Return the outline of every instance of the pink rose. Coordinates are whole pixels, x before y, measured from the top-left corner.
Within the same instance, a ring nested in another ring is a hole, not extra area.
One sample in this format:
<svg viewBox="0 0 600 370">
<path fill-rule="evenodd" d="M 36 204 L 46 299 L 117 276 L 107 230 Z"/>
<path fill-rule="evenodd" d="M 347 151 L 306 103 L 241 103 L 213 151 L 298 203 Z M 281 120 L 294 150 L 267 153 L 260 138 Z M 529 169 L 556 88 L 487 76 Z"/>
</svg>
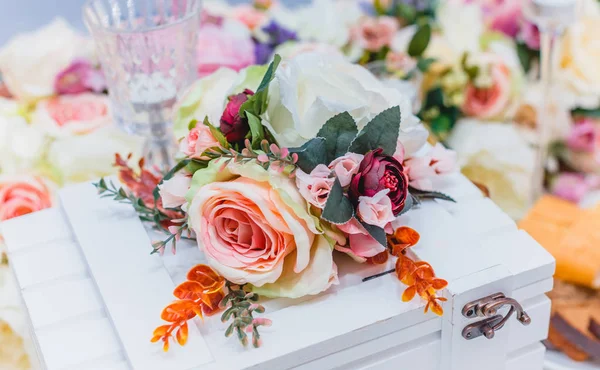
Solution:
<svg viewBox="0 0 600 370">
<path fill-rule="evenodd" d="M 197 52 L 198 72 L 201 77 L 208 75 L 222 67 L 226 67 L 238 71 L 255 63 L 254 45 L 250 36 L 245 29 L 241 32 L 233 27 L 229 27 L 225 25 L 221 26 L 214 24 L 206 24 L 200 28 L 198 35 Z"/>
<path fill-rule="evenodd" d="M 24 215 L 51 207 L 53 203 L 51 194 L 49 189 L 40 177 L 32 176 L 16 176 L 14 177 L 0 176 L 0 221 Z"/>
<path fill-rule="evenodd" d="M 108 97 L 104 95 L 99 95 L 88 93 L 76 95 L 65 95 L 52 98 L 39 102 L 33 116 L 33 124 L 38 124 L 48 132 L 55 136 L 62 136 L 70 134 L 87 134 L 101 127 L 112 124 L 112 118 L 110 113 Z"/>
<path fill-rule="evenodd" d="M 588 178 L 582 174 L 576 173 L 561 173 L 555 180 L 552 185 L 552 193 L 557 196 L 570 201 L 578 203 L 594 186 L 598 182 L 596 176 Z"/>
<path fill-rule="evenodd" d="M 176 208 L 186 203 L 185 195 L 190 188 L 191 182 L 191 177 L 185 174 L 177 173 L 175 176 L 159 185 L 159 191 L 163 204 L 164 208 Z"/>
<path fill-rule="evenodd" d="M 524 5 L 522 0 L 494 0 L 486 2 L 490 5 L 486 10 L 486 18 L 489 25 L 490 29 L 503 33 L 512 38 L 516 37 L 523 20 L 522 8 Z"/>
<path fill-rule="evenodd" d="M 265 22 L 267 18 L 266 14 L 252 6 L 245 4 L 236 7 L 232 10 L 231 15 L 232 17 L 245 25 L 251 30 L 255 30 Z"/>
<path fill-rule="evenodd" d="M 220 162 L 210 164 L 208 168 L 199 171 L 203 178 L 218 177 L 220 181 L 213 181 L 200 188 L 192 200 L 188 210 L 190 225 L 196 233 L 199 247 L 203 250 L 210 265 L 226 279 L 237 284 L 248 283 L 260 288 L 259 292 L 268 296 L 283 296 L 295 298 L 309 294 L 318 294 L 335 282 L 335 266 L 333 262 L 331 245 L 317 228 L 306 203 L 291 179 L 284 175 L 268 171 L 255 163 L 241 164 L 230 162 L 223 168 Z"/>
<path fill-rule="evenodd" d="M 345 247 L 338 244 L 335 248 L 339 251 L 347 254 L 357 261 L 360 262 L 365 262 L 367 258 L 372 257 L 386 250 L 387 249 L 383 246 L 369 234 L 363 225 L 355 218 L 342 225 L 338 225 L 339 229 L 347 234 L 348 234 L 348 241 L 349 247 Z"/>
<path fill-rule="evenodd" d="M 521 30 L 521 37 L 527 46 L 531 49 L 536 50 L 540 50 L 540 32 L 538 27 L 533 23 L 529 21 L 525 21 Z"/>
<path fill-rule="evenodd" d="M 391 51 L 387 53 L 385 61 L 386 69 L 393 72 L 400 71 L 407 73 L 415 69 L 417 65 L 416 60 L 407 54 L 402 52 L 397 52 Z"/>
<path fill-rule="evenodd" d="M 296 184 L 302 196 L 311 204 L 319 208 L 324 209 L 328 196 L 335 179 L 331 175 L 331 170 L 325 165 L 322 164 L 317 166 L 308 174 L 299 169 L 296 172 Z"/>
<path fill-rule="evenodd" d="M 504 64 L 497 62 L 491 66 L 491 76 L 492 82 L 490 87 L 477 87 L 470 82 L 467 86 L 464 103 L 462 109 L 465 114 L 479 118 L 486 119 L 492 118 L 502 113 L 506 108 L 510 101 L 511 90 L 510 71 Z"/>
<path fill-rule="evenodd" d="M 94 67 L 90 62 L 84 59 L 77 59 L 71 63 L 68 67 L 57 75 L 54 86 L 54 89 L 57 94 L 77 94 L 87 92 L 94 92 L 99 93 L 106 89 L 106 81 L 102 72 Z"/>
<path fill-rule="evenodd" d="M 392 204 L 390 198 L 388 197 L 389 189 L 383 189 L 372 197 L 364 196 L 359 197 L 359 203 L 357 208 L 358 214 L 363 221 L 371 225 L 374 225 L 383 228 L 395 219 L 392 209 Z"/>
<path fill-rule="evenodd" d="M 578 151 L 592 153 L 595 151 L 597 146 L 600 146 L 600 135 L 593 120 L 587 119 L 583 119 L 576 122 L 567 138 L 567 146 L 574 151 Z"/>
<path fill-rule="evenodd" d="M 426 155 L 419 157 L 413 157 L 405 161 L 404 164 L 407 168 L 407 173 L 411 186 L 421 190 L 433 190 L 433 185 L 432 180 L 435 176 L 452 172 L 457 171 L 457 155 L 455 151 L 447 149 L 441 144 L 437 143 Z"/>
<path fill-rule="evenodd" d="M 189 157 L 197 158 L 201 158 L 202 154 L 206 150 L 212 147 L 217 147 L 221 145 L 211 132 L 209 127 L 201 123 L 197 123 L 197 124 L 180 143 L 180 151 Z"/>
<path fill-rule="evenodd" d="M 399 27 L 398 21 L 395 18 L 387 16 L 382 16 L 375 18 L 365 18 L 359 25 L 352 29 L 352 37 L 362 48 L 373 52 L 376 52 L 389 45 Z"/>
<path fill-rule="evenodd" d="M 340 183 L 343 188 L 349 185 L 351 181 L 353 176 L 359 171 L 360 165 L 364 157 L 363 155 L 354 153 L 347 153 L 346 155 L 337 158 L 329 164 L 329 169 L 333 170 Z"/>
</svg>

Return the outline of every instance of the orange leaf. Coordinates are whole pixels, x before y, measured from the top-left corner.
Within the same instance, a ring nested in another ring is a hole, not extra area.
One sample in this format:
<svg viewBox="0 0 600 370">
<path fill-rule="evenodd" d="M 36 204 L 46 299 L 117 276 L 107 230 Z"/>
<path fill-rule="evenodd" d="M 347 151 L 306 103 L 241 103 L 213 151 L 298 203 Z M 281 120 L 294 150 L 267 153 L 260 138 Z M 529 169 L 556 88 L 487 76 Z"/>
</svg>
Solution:
<svg viewBox="0 0 600 370">
<path fill-rule="evenodd" d="M 225 295 L 223 291 L 221 289 L 220 291 L 206 295 L 206 296 L 210 302 L 210 304 L 207 303 L 202 306 L 202 311 L 208 316 L 212 315 L 220 311 L 219 303 L 221 302 Z"/>
<path fill-rule="evenodd" d="M 432 287 L 436 290 L 440 290 L 445 288 L 448 286 L 448 282 L 446 280 L 437 278 L 435 279 L 433 279 L 431 283 L 432 283 Z"/>
<path fill-rule="evenodd" d="M 176 287 L 173 293 L 174 296 L 180 299 L 198 300 L 203 296 L 205 290 L 201 284 L 195 281 L 185 281 Z"/>
<path fill-rule="evenodd" d="M 394 232 L 394 236 L 400 244 L 408 244 L 408 248 L 415 245 L 420 241 L 420 236 L 418 232 L 411 228 L 407 227 L 400 227 Z"/>
<path fill-rule="evenodd" d="M 434 274 L 433 269 L 428 265 L 420 265 L 420 266 L 416 268 L 415 273 L 418 278 L 425 280 L 429 280 L 433 279 L 435 275 Z"/>
<path fill-rule="evenodd" d="M 415 285 L 408 287 L 404 292 L 402 296 L 402 301 L 404 302 L 408 302 L 412 300 L 415 296 L 417 291 Z"/>
<path fill-rule="evenodd" d="M 162 319 L 168 322 L 186 321 L 196 316 L 197 314 L 196 309 L 198 305 L 194 302 L 190 300 L 182 300 L 173 302 L 163 309 L 161 316 Z"/>
<path fill-rule="evenodd" d="M 415 265 L 413 261 L 406 257 L 402 255 L 400 255 L 397 260 L 396 263 L 396 271 L 399 280 L 403 280 L 404 279 L 415 270 Z"/>
<path fill-rule="evenodd" d="M 428 299 L 428 290 L 430 286 L 430 284 L 425 281 L 421 280 L 420 280 L 415 284 L 417 292 L 421 297 Z"/>
<path fill-rule="evenodd" d="M 153 343 L 157 342 L 164 337 L 162 335 L 158 335 L 153 337 L 152 336 L 151 342 Z"/>
<path fill-rule="evenodd" d="M 171 325 L 163 325 L 156 328 L 153 333 L 154 336 L 162 336 L 166 334 L 169 330 L 171 327 Z"/>
<path fill-rule="evenodd" d="M 182 346 L 183 346 L 187 343 L 188 335 L 188 327 L 187 322 L 184 322 L 177 332 L 176 337 L 178 343 Z"/>
<path fill-rule="evenodd" d="M 434 299 L 431 303 L 431 311 L 434 313 L 439 316 L 443 316 L 443 309 L 441 305 Z"/>
<path fill-rule="evenodd" d="M 225 282 L 224 278 L 218 275 L 211 267 L 206 265 L 200 264 L 191 269 L 188 273 L 187 278 L 188 280 L 197 282 L 204 288 L 206 293 L 211 293 L 219 290 L 223 288 Z"/>
<path fill-rule="evenodd" d="M 387 262 L 389 255 L 388 251 L 386 250 L 372 257 L 367 258 L 367 263 L 377 265 L 383 264 Z"/>
<path fill-rule="evenodd" d="M 164 342 L 163 349 L 164 352 L 168 352 L 169 347 L 169 343 L 167 338 Z"/>
</svg>

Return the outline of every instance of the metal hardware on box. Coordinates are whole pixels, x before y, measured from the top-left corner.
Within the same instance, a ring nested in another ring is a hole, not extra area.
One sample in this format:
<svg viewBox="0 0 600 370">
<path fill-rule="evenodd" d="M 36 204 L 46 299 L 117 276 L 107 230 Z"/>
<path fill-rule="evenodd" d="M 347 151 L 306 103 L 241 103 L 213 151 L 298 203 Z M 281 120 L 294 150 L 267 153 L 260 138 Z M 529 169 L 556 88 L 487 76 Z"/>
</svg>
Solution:
<svg viewBox="0 0 600 370">
<path fill-rule="evenodd" d="M 464 306 L 462 313 L 466 318 L 472 318 L 481 317 L 486 319 L 467 325 L 463 330 L 462 334 L 465 339 L 470 340 L 482 336 L 492 340 L 496 331 L 502 329 L 511 316 L 516 312 L 516 317 L 519 322 L 524 325 L 530 325 L 531 319 L 516 300 L 507 297 L 501 293 L 497 293 L 469 303 Z M 498 311 L 503 307 L 509 305 L 510 309 L 506 316 L 498 315 Z"/>
</svg>

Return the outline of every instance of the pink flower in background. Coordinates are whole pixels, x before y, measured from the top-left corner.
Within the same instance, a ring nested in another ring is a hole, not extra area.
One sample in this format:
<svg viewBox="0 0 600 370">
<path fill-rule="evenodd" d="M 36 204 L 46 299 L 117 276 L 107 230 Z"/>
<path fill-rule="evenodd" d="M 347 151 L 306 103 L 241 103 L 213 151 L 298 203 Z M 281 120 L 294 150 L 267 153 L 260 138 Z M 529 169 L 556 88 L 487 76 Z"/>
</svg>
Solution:
<svg viewBox="0 0 600 370">
<path fill-rule="evenodd" d="M 352 179 L 352 176 L 358 173 L 360 165 L 364 157 L 363 155 L 354 153 L 347 153 L 346 155 L 337 158 L 329 164 L 329 169 L 334 171 L 336 176 L 340 182 L 341 186 L 344 187 L 349 185 Z"/>
<path fill-rule="evenodd" d="M 395 52 L 391 51 L 387 53 L 385 61 L 386 67 L 389 71 L 402 71 L 406 73 L 411 71 L 416 68 L 417 64 L 416 60 L 405 53 L 401 52 Z"/>
<path fill-rule="evenodd" d="M 491 67 L 491 72 L 492 84 L 488 87 L 477 87 L 471 83 L 467 86 L 465 97 L 465 101 L 463 105 L 462 110 L 469 116 L 485 119 L 493 118 L 503 112 L 510 102 L 511 92 L 511 88 L 510 71 L 507 66 L 501 63 L 494 63 Z"/>
<path fill-rule="evenodd" d="M 557 177 L 552 185 L 552 193 L 557 196 L 570 201 L 578 203 L 592 188 L 591 184 L 583 174 L 575 173 L 562 173 Z"/>
<path fill-rule="evenodd" d="M 357 26 L 352 29 L 352 37 L 362 48 L 373 52 L 376 52 L 380 50 L 385 46 L 389 45 L 399 27 L 398 21 L 395 18 L 386 16 L 375 18 L 366 18 Z"/>
<path fill-rule="evenodd" d="M 429 153 L 421 157 L 413 157 L 405 161 L 404 164 L 406 167 L 410 185 L 421 190 L 433 190 L 433 186 L 432 179 L 436 176 L 453 172 L 458 170 L 457 161 L 457 156 L 456 152 L 445 148 L 442 144 L 438 143 L 432 149 Z"/>
<path fill-rule="evenodd" d="M 185 196 L 191 185 L 191 176 L 182 173 L 178 173 L 170 179 L 163 182 L 158 186 L 160 190 L 160 194 L 164 207 L 169 208 L 175 208 L 183 205 L 186 201 Z"/>
<path fill-rule="evenodd" d="M 41 101 L 37 106 L 33 116 L 33 123 L 41 126 L 51 134 L 58 136 L 66 134 L 86 134 L 104 126 L 110 125 L 112 121 L 109 108 L 109 104 L 107 96 L 88 93 L 76 95 L 64 95 Z"/>
<path fill-rule="evenodd" d="M 538 27 L 533 23 L 528 21 L 524 21 L 521 30 L 521 37 L 527 46 L 531 49 L 536 50 L 540 50 L 540 32 Z"/>
<path fill-rule="evenodd" d="M 523 19 L 522 9 L 523 5 L 523 0 L 489 0 L 484 2 L 484 11 L 485 17 L 489 25 L 490 29 L 501 32 L 510 37 L 514 38 L 518 35 Z"/>
<path fill-rule="evenodd" d="M 383 189 L 372 197 L 363 196 L 359 197 L 359 203 L 357 208 L 357 212 L 361 219 L 368 224 L 384 228 L 395 219 L 390 198 L 388 197 L 389 189 Z"/>
<path fill-rule="evenodd" d="M 301 195 L 311 204 L 322 209 L 324 208 L 330 191 L 334 183 L 335 178 L 331 177 L 331 170 L 326 166 L 322 164 L 317 166 L 308 174 L 299 169 L 296 172 L 296 184 L 298 187 Z"/>
<path fill-rule="evenodd" d="M 600 144 L 600 138 L 598 130 L 593 120 L 589 119 L 582 119 L 575 124 L 567 138 L 567 145 L 571 150 L 593 153 Z"/>
<path fill-rule="evenodd" d="M 186 156 L 196 158 L 201 158 L 203 152 L 212 147 L 217 147 L 221 145 L 211 132 L 209 127 L 199 122 L 180 143 L 180 151 L 184 153 Z"/>
<path fill-rule="evenodd" d="M 259 10 L 252 6 L 248 5 L 241 5 L 234 8 L 231 13 L 231 16 L 248 27 L 248 29 L 252 30 L 256 29 L 266 21 L 267 17 L 265 13 Z"/>
<path fill-rule="evenodd" d="M 20 216 L 48 208 L 52 207 L 52 197 L 49 189 L 40 177 L 33 176 L 0 176 L 0 221 Z"/>
<path fill-rule="evenodd" d="M 201 77 L 210 74 L 220 68 L 225 67 L 238 71 L 255 63 L 254 44 L 249 34 L 250 33 L 240 32 L 232 27 L 220 26 L 213 24 L 206 24 L 200 28 L 198 35 L 197 54 L 198 68 L 198 72 Z"/>
<path fill-rule="evenodd" d="M 82 59 L 78 59 L 57 75 L 55 82 L 54 89 L 57 94 L 77 94 L 87 92 L 101 92 L 106 89 L 106 81 L 102 72 L 94 67 L 88 60 Z"/>
<path fill-rule="evenodd" d="M 356 218 L 352 218 L 349 222 L 338 226 L 339 229 L 348 235 L 348 241 L 349 247 L 345 247 L 340 245 L 336 245 L 335 249 L 339 251 L 347 254 L 359 262 L 365 262 L 367 258 L 372 257 L 386 250 L 387 249 L 371 236 L 365 228 Z"/>
</svg>

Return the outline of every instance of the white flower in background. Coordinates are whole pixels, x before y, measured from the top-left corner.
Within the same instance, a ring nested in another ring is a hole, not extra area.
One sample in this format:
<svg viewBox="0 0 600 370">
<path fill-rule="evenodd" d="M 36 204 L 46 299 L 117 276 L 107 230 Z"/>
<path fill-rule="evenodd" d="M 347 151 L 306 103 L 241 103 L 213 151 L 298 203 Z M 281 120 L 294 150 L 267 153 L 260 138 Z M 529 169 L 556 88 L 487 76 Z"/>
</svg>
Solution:
<svg viewBox="0 0 600 370">
<path fill-rule="evenodd" d="M 337 114 L 347 111 L 352 115 L 360 130 L 379 113 L 398 104 L 401 110 L 401 122 L 399 140 L 404 146 L 407 156 L 422 147 L 428 135 L 426 130 L 412 113 L 410 100 L 394 88 L 387 87 L 372 74 L 360 66 L 352 64 L 344 59 L 316 53 L 304 53 L 289 61 L 282 62 L 269 89 L 269 104 L 263 122 L 283 147 L 298 147 L 315 136 L 326 121 Z"/>
<path fill-rule="evenodd" d="M 29 125 L 25 119 L 21 116 L 13 113 L 9 115 L 0 113 L 0 173 L 17 173 L 35 166 L 38 162 L 46 144 L 46 140 L 42 132 Z"/>
<path fill-rule="evenodd" d="M 438 8 L 437 13 L 437 19 L 442 32 L 434 33 L 424 54 L 425 57 L 434 58 L 443 63 L 451 65 L 457 63 L 465 52 L 472 53 L 480 52 L 481 48 L 480 42 L 484 29 L 483 18 L 480 7 L 474 4 L 465 5 L 449 2 L 442 2 Z M 417 30 L 417 26 L 412 26 L 402 28 L 396 35 L 392 42 L 391 49 L 396 52 L 407 52 L 409 44 Z M 460 18 L 460 22 L 456 21 Z"/>
<path fill-rule="evenodd" d="M 24 101 L 30 101 L 38 98 L 52 95 L 54 91 L 54 85 L 57 74 L 66 68 L 77 58 L 84 58 L 91 59 L 93 55 L 93 44 L 91 40 L 79 34 L 67 24 L 65 20 L 57 18 L 50 24 L 33 32 L 16 36 L 0 50 L 0 73 L 10 92 L 18 99 Z"/>
<path fill-rule="evenodd" d="M 328 0 L 314 0 L 309 4 L 300 7 L 288 8 L 283 4 L 277 3 L 271 7 L 270 12 L 271 17 L 279 24 L 297 33 L 299 39 L 305 41 L 311 41 L 329 44 L 335 47 L 340 48 L 346 45 L 350 39 L 350 27 L 357 20 L 361 13 L 359 8 L 357 2 L 339 2 Z"/>
<path fill-rule="evenodd" d="M 568 29 L 559 45 L 558 58 L 558 78 L 573 94 L 577 106 L 589 108 L 596 108 L 600 103 L 600 59 L 600 42 L 598 38 L 600 31 L 600 4 L 596 1 L 582 1 L 582 8 L 581 17 L 572 25 Z"/>
<path fill-rule="evenodd" d="M 458 153 L 458 161 L 463 173 L 471 180 L 484 185 L 490 190 L 491 199 L 513 218 L 519 218 L 523 216 L 529 205 L 529 199 L 532 189 L 532 179 L 535 166 L 535 151 L 514 125 L 505 123 L 481 122 L 474 119 L 463 119 L 458 122 L 447 141 L 450 147 Z"/>
<path fill-rule="evenodd" d="M 291 59 L 295 57 L 300 54 L 310 52 L 315 52 L 327 54 L 330 54 L 335 57 L 344 56 L 339 49 L 329 44 L 323 43 L 296 41 L 288 41 L 276 47 L 274 53 L 280 55 L 283 60 Z"/>
<path fill-rule="evenodd" d="M 63 183 L 68 183 L 88 181 L 115 173 L 113 165 L 116 152 L 124 156 L 132 152 L 139 159 L 143 142 L 141 138 L 125 134 L 115 127 L 111 126 L 99 129 L 88 135 L 74 136 L 59 138 L 50 145 L 47 156 L 47 161 L 52 168 L 57 171 Z"/>
</svg>

